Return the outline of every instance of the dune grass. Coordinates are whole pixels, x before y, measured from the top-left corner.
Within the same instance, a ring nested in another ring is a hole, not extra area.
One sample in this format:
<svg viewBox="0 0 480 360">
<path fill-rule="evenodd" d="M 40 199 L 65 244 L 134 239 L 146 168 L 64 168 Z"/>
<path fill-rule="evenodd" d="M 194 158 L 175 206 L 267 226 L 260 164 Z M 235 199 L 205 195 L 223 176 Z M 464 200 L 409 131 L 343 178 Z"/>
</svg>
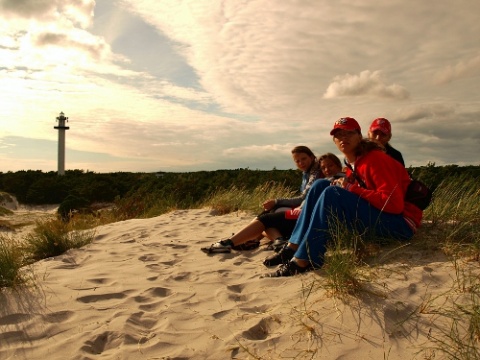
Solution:
<svg viewBox="0 0 480 360">
<path fill-rule="evenodd" d="M 0 288 L 5 287 L 13 287 L 18 284 L 23 283 L 23 279 L 20 273 L 20 269 L 24 266 L 24 254 L 21 248 L 17 242 L 8 236 L 0 235 Z"/>
<path fill-rule="evenodd" d="M 267 199 L 284 198 L 294 197 L 296 192 L 282 184 L 272 182 L 268 182 L 256 187 L 253 191 L 238 187 L 234 185 L 227 189 L 222 189 L 215 192 L 204 201 L 201 205 L 203 207 L 209 207 L 219 215 L 221 215 L 240 210 L 258 213 L 262 211 L 262 205 Z"/>
<path fill-rule="evenodd" d="M 4 207 L 0 206 L 0 215 L 12 215 L 13 213 L 14 212 Z"/>
<path fill-rule="evenodd" d="M 433 201 L 431 205 L 424 213 L 424 224 L 420 232 L 419 237 L 422 241 L 424 246 L 434 249 L 440 249 L 452 257 L 463 256 L 470 256 L 478 260 L 480 255 L 480 190 L 476 179 L 466 178 L 461 176 L 445 179 L 435 191 Z"/>
<path fill-rule="evenodd" d="M 60 255 L 72 248 L 79 248 L 92 242 L 95 235 L 95 229 L 84 229 L 84 223 L 75 221 L 65 222 L 60 219 L 55 219 L 37 222 L 36 227 L 32 232 L 25 237 L 25 242 L 24 247 L 26 256 L 28 263 L 46 258 Z"/>
</svg>

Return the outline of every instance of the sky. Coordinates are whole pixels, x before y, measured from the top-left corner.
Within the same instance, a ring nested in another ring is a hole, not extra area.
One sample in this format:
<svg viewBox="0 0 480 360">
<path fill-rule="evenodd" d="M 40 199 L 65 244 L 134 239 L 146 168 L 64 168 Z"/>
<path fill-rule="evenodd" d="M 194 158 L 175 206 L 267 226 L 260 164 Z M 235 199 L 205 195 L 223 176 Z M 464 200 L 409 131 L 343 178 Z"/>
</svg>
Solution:
<svg viewBox="0 0 480 360">
<path fill-rule="evenodd" d="M 65 146 L 65 170 L 82 170 L 100 173 L 125 172 L 190 171 L 245 168 L 265 170 L 294 168 L 290 150 L 297 145 L 307 145 L 318 155 L 328 152 L 340 155 L 328 133 L 338 118 L 350 115 L 358 120 L 365 136 L 373 119 L 383 116 L 392 122 L 392 145 L 402 152 L 407 166 L 440 165 L 480 165 L 480 2 L 469 0 L 420 1 L 416 0 L 276 0 L 0 0 L 0 172 L 27 170 L 58 171 L 58 116 L 61 111 L 68 117 Z"/>
</svg>

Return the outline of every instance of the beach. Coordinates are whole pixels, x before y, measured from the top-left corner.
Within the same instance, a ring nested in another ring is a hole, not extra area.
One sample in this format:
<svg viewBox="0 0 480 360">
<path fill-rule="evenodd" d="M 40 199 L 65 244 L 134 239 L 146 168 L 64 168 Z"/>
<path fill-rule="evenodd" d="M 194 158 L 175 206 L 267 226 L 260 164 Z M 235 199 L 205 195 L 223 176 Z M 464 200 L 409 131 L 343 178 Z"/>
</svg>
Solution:
<svg viewBox="0 0 480 360">
<path fill-rule="evenodd" d="M 437 306 L 448 306 L 449 297 L 459 281 L 454 263 L 438 252 L 420 252 L 406 248 L 371 269 L 364 292 L 344 298 L 337 297 L 326 287 L 324 269 L 288 278 L 261 278 L 262 274 L 273 271 L 262 264 L 262 260 L 271 253 L 262 247 L 252 250 L 210 255 L 201 252 L 199 248 L 226 237 L 251 221 L 253 215 L 241 212 L 218 216 L 212 214 L 209 209 L 177 210 L 150 219 L 135 219 L 98 226 L 93 243 L 82 248 L 70 250 L 63 255 L 39 261 L 26 270 L 31 276 L 30 284 L 0 291 L 0 359 L 307 359 L 424 359 L 435 355 L 431 339 L 441 335 L 442 327 L 448 326 L 447 320 L 434 312 Z M 464 266 L 474 272 L 479 268 L 466 262 Z M 442 358 L 437 350 L 436 359 Z"/>
</svg>

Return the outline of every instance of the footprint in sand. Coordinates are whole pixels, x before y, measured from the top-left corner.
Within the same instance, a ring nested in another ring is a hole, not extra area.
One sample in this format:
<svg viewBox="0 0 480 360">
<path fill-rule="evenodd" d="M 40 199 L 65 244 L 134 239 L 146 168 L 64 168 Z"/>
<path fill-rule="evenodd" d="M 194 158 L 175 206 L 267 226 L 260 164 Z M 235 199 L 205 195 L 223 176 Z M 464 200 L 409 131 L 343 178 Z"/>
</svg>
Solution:
<svg viewBox="0 0 480 360">
<path fill-rule="evenodd" d="M 227 292 L 222 288 L 218 289 L 216 292 L 216 297 L 221 303 L 231 301 L 237 302 L 241 302 L 243 303 L 250 300 L 250 296 L 242 294 L 243 290 L 245 286 L 240 284 L 236 285 L 233 285 L 227 286 Z"/>
<path fill-rule="evenodd" d="M 96 336 L 91 340 L 86 341 L 84 345 L 80 349 L 90 354 L 94 354 L 98 355 L 103 353 L 105 351 L 111 349 L 119 348 L 122 344 L 124 340 L 124 334 L 118 332 L 106 331 Z"/>
<path fill-rule="evenodd" d="M 117 299 L 124 299 L 127 295 L 124 293 L 109 293 L 107 294 L 100 294 L 90 295 L 79 297 L 76 300 L 83 303 L 92 303 L 100 301 L 105 301 Z"/>
<path fill-rule="evenodd" d="M 416 326 L 414 317 L 410 316 L 415 312 L 415 308 L 412 305 L 400 302 L 390 303 L 385 306 L 384 315 L 385 330 L 387 334 L 394 338 L 397 337 L 402 337 L 406 336 L 415 330 L 415 326 Z"/>
<path fill-rule="evenodd" d="M 102 277 L 98 278 L 94 278 L 86 280 L 88 281 L 95 284 L 104 285 L 110 285 L 112 284 L 112 280 L 108 278 Z"/>
<path fill-rule="evenodd" d="M 127 324 L 132 326 L 137 330 L 136 332 L 138 333 L 144 331 L 144 329 L 151 329 L 158 323 L 158 319 L 144 314 L 146 313 L 142 311 L 133 314 L 126 320 Z M 129 331 L 129 333 L 134 333 L 131 331 Z"/>
<path fill-rule="evenodd" d="M 169 261 L 165 261 L 157 263 L 149 264 L 148 263 L 145 267 L 149 269 L 150 270 L 157 272 L 161 272 L 167 268 L 172 266 L 176 264 L 182 260 L 171 260 Z"/>
<path fill-rule="evenodd" d="M 173 249 L 184 249 L 188 247 L 188 245 L 183 245 L 174 243 L 170 243 L 168 244 L 164 244 L 164 246 L 167 246 L 172 248 Z"/>
<path fill-rule="evenodd" d="M 58 312 L 50 313 L 42 316 L 42 317 L 45 322 L 52 323 L 62 323 L 67 321 L 73 317 L 75 312 L 71 311 L 60 311 Z"/>
<path fill-rule="evenodd" d="M 137 259 L 143 262 L 157 261 L 160 258 L 155 254 L 146 254 L 141 256 Z"/>
<path fill-rule="evenodd" d="M 259 322 L 247 330 L 242 333 L 242 337 L 251 340 L 264 340 L 268 338 L 268 336 L 280 328 L 280 320 L 270 317 L 259 320 Z"/>
<path fill-rule="evenodd" d="M 168 280 L 181 281 L 185 281 L 194 282 L 198 280 L 199 278 L 200 277 L 196 274 L 189 272 L 179 272 L 181 273 L 177 273 L 169 277 Z"/>
</svg>

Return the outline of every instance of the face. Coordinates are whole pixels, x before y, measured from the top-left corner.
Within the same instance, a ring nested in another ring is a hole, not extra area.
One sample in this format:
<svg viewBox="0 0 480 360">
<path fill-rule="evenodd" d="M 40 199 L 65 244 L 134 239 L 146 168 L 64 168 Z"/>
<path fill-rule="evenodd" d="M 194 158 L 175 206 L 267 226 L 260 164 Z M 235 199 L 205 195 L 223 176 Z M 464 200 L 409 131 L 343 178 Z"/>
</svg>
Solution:
<svg viewBox="0 0 480 360">
<path fill-rule="evenodd" d="M 374 130 L 373 132 L 371 131 L 368 132 L 368 138 L 379 143 L 383 146 L 385 146 L 391 138 L 391 134 L 389 135 L 384 134 L 382 131 L 378 130 Z"/>
<path fill-rule="evenodd" d="M 293 155 L 292 153 L 293 160 L 296 164 L 297 168 L 303 171 L 307 171 L 311 166 L 313 161 L 314 161 L 314 158 L 304 153 L 294 153 Z"/>
<path fill-rule="evenodd" d="M 330 159 L 326 158 L 327 159 L 323 159 L 320 163 L 320 167 L 322 172 L 327 178 L 331 177 L 340 172 L 341 172 L 342 168 L 337 165 Z"/>
<path fill-rule="evenodd" d="M 337 147 L 342 153 L 347 154 L 353 153 L 359 144 L 362 138 L 361 134 L 356 131 L 349 131 L 341 129 L 336 131 L 333 135 L 333 140 Z"/>
</svg>

